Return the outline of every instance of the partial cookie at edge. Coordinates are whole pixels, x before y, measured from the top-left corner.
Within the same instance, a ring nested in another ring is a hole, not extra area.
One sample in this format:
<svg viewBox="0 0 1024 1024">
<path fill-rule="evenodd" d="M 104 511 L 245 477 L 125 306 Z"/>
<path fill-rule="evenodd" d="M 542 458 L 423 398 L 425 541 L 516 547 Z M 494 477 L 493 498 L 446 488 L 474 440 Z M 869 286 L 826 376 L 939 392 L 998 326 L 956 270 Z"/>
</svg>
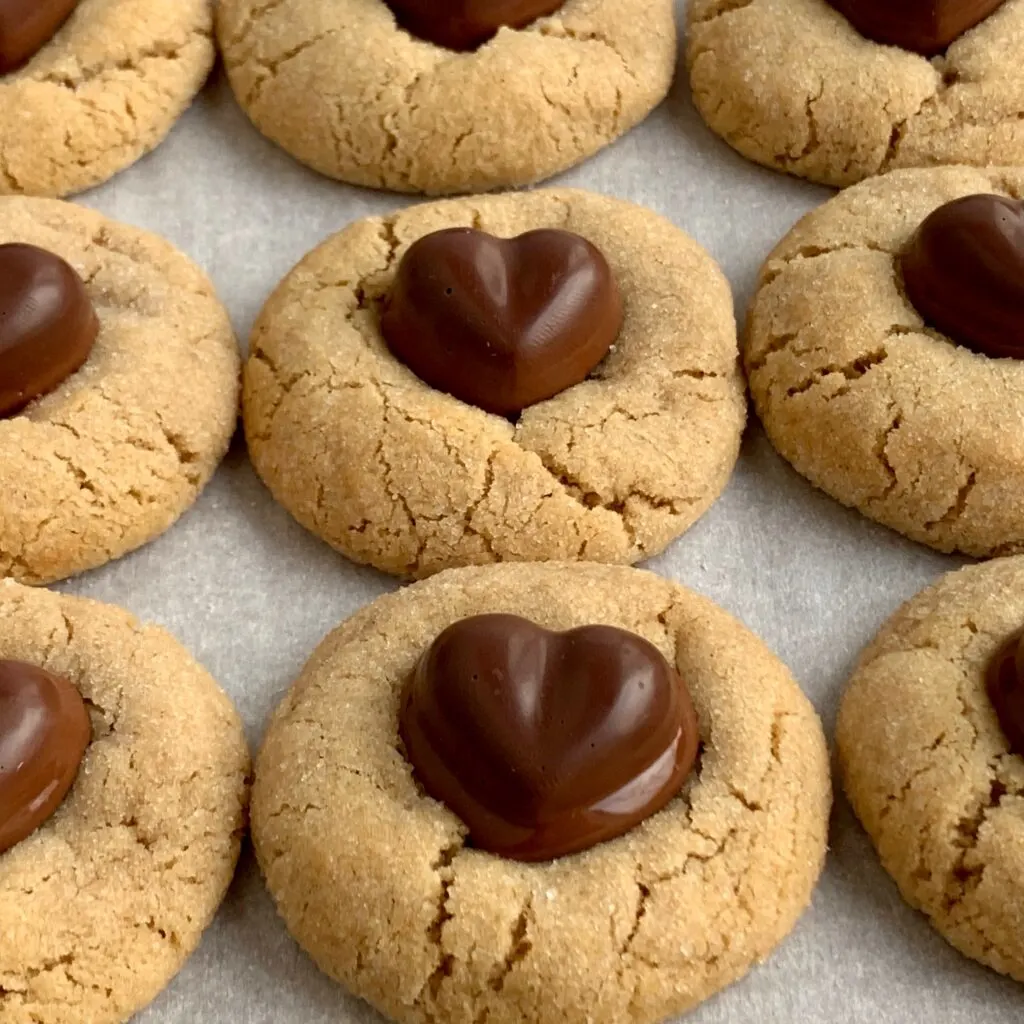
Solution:
<svg viewBox="0 0 1024 1024">
<path fill-rule="evenodd" d="M 897 258 L 925 217 L 940 205 L 978 191 L 1024 196 L 1024 170 L 941 169 L 898 171 L 853 187 L 806 216 L 775 249 L 763 268 L 748 319 L 744 355 L 753 400 L 774 446 L 811 482 L 844 503 L 918 541 L 943 550 L 985 557 L 1024 549 L 1024 362 L 978 355 L 928 328 L 904 295 Z"/>
<path fill-rule="evenodd" d="M 257 853 L 285 922 L 323 969 L 402 1024 L 438 1020 L 466 1024 L 486 1014 L 496 1024 L 609 1024 L 623 1020 L 654 1021 L 689 1008 L 746 972 L 787 934 L 806 905 L 824 858 L 830 795 L 827 753 L 819 721 L 787 671 L 755 637 L 705 599 L 648 573 L 626 568 L 589 565 L 507 565 L 450 571 L 377 601 L 340 626 L 322 643 L 273 717 L 257 765 L 252 822 Z M 398 699 L 405 676 L 434 635 L 457 618 L 493 610 L 520 614 L 556 630 L 599 621 L 637 632 L 674 661 L 694 697 L 705 745 L 700 775 L 675 802 L 628 835 L 556 862 L 531 866 L 498 859 L 465 847 L 463 826 L 446 808 L 423 796 L 398 744 Z"/>
<path fill-rule="evenodd" d="M 214 61 L 212 0 L 80 0 L 75 12 L 55 37 L 22 70 L 0 77 L 0 192 L 66 196 L 99 184 L 131 164 L 160 143 L 203 85 Z"/>
<path fill-rule="evenodd" d="M 949 574 L 902 606 L 864 652 L 843 696 L 836 732 L 846 793 L 908 903 L 926 913 L 934 927 L 962 953 L 1024 982 L 1024 880 L 1024 758 L 1011 754 L 985 690 L 985 676 L 990 660 L 1004 643 L 1024 626 L 1024 557 L 997 560 Z"/>
<path fill-rule="evenodd" d="M 0 1017 L 7 1024 L 118 1024 L 149 1003 L 180 969 L 213 917 L 232 878 L 245 825 L 248 755 L 240 721 L 228 698 L 179 643 L 161 629 L 142 625 L 119 608 L 4 581 L 0 585 L 0 657 L 29 661 L 65 677 L 78 686 L 89 708 L 94 734 L 75 783 L 62 805 L 36 832 L 0 856 Z"/>
<path fill-rule="evenodd" d="M 634 205 L 570 189 L 424 204 L 384 219 L 360 220 L 313 251 L 286 277 L 264 308 L 253 331 L 242 404 L 253 465 L 278 499 L 306 526 L 348 556 L 393 573 L 422 576 L 455 565 L 504 560 L 583 559 L 626 563 L 654 554 L 691 525 L 721 492 L 736 461 L 746 411 L 728 283 L 708 254 L 667 221 Z M 456 225 L 475 226 L 506 237 L 537 227 L 567 228 L 588 237 L 608 258 L 623 295 L 626 319 L 614 350 L 586 381 L 526 410 L 515 425 L 431 389 L 391 356 L 379 335 L 378 310 L 405 247 L 427 232 Z"/>
<path fill-rule="evenodd" d="M 99 337 L 86 364 L 59 387 L 14 417 L 0 420 L 0 572 L 29 583 L 43 583 L 78 573 L 120 556 L 163 533 L 193 503 L 225 452 L 237 422 L 240 356 L 228 316 L 203 272 L 165 240 L 80 207 L 54 200 L 0 197 L 0 242 L 19 241 L 38 245 L 66 259 L 83 277 L 100 321 Z"/>
<path fill-rule="evenodd" d="M 640 122 L 668 93 L 676 58 L 676 33 L 672 0 L 568 0 L 559 11 L 520 30 L 505 29 L 474 53 L 456 53 L 418 39 L 400 29 L 384 0 L 291 0 L 258 6 L 254 0 L 221 0 L 218 13 L 218 35 L 228 75 L 238 100 L 258 129 L 298 159 L 324 174 L 355 184 L 398 191 L 443 194 L 473 192 L 534 183 L 582 161 Z"/>
<path fill-rule="evenodd" d="M 865 40 L 826 0 L 691 0 L 687 56 L 694 101 L 709 126 L 746 157 L 773 168 L 841 188 L 891 168 L 960 164 L 985 165 L 1023 165 L 1024 149 L 1024 0 L 1011 0 L 950 46 L 946 54 L 932 61 L 911 52 Z"/>
</svg>

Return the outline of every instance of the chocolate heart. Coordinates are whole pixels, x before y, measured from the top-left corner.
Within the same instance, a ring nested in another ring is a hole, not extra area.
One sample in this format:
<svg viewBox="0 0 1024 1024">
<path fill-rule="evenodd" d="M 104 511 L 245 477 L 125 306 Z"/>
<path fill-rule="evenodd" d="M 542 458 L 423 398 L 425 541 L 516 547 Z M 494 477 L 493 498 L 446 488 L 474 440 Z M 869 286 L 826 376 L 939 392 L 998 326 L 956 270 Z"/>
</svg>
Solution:
<svg viewBox="0 0 1024 1024">
<path fill-rule="evenodd" d="M 1024 203 L 996 195 L 976 195 L 963 198 L 938 208 L 922 224 L 900 259 L 907 295 L 925 321 L 955 341 L 975 351 L 992 356 L 1024 359 Z"/>
<path fill-rule="evenodd" d="M 954 41 L 993 13 L 1006 0 L 829 0 L 833 7 L 840 11 L 862 35 L 877 42 L 900 47 L 927 56 L 932 56 L 942 52 Z"/>
<path fill-rule="evenodd" d="M 77 6 L 79 0 L 0 0 L 0 73 L 6 73 L 23 65 L 49 41 Z"/>
<path fill-rule="evenodd" d="M 72 267 L 55 254 L 31 245 L 0 244 L 0 416 L 6 416 L 19 410 L 35 398 L 55 388 L 85 362 L 98 334 L 98 321 L 82 280 Z"/>
<path fill-rule="evenodd" d="M 70 682 L 33 665 L 16 661 L 0 661 L 0 854 L 24 839 L 53 814 L 72 785 L 91 736 L 90 719 L 79 692 Z"/>
<path fill-rule="evenodd" d="M 406 751 L 428 793 L 449 806 L 467 824 L 472 845 L 508 858 L 526 861 L 545 860 L 576 852 L 623 833 L 664 806 L 678 791 L 695 763 L 698 749 L 697 719 L 685 684 L 654 646 L 636 635 L 608 626 L 588 626 L 561 633 L 551 632 L 513 615 L 484 615 L 461 620 L 442 632 L 418 663 L 405 690 L 399 724 Z"/>
<path fill-rule="evenodd" d="M 426 235 L 411 246 L 400 263 L 380 327 L 391 352 L 429 385 L 490 412 L 508 416 L 579 383 L 603 358 L 617 337 L 622 321 L 622 306 L 617 284 L 603 255 L 588 240 L 569 232 L 551 229 L 535 230 L 506 241 L 473 229 L 455 228 Z"/>
<path fill-rule="evenodd" d="M 453 50 L 472 50 L 489 39 L 502 27 L 521 28 L 538 18 L 552 13 L 563 5 L 564 0 L 447 0 L 441 4 L 436 0 L 387 0 L 399 23 L 409 32 L 425 40 Z"/>
<path fill-rule="evenodd" d="M 1008 740 L 1011 749 L 1015 754 L 1024 755 L 1024 642 L 1019 634 L 1002 647 L 990 664 L 986 679 L 988 696 L 995 710 L 1002 729 Z"/>
</svg>

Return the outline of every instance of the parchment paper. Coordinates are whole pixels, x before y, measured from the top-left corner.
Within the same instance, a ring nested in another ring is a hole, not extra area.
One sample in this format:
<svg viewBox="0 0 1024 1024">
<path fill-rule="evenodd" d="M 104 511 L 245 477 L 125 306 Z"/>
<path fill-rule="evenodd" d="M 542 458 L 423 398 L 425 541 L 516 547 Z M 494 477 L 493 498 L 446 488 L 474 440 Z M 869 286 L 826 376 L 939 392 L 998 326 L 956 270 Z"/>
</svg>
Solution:
<svg viewBox="0 0 1024 1024">
<path fill-rule="evenodd" d="M 298 526 L 259 483 L 239 440 L 196 507 L 164 537 L 135 554 L 64 585 L 68 591 L 120 604 L 174 632 L 217 678 L 238 704 L 255 748 L 267 717 L 322 636 L 351 612 L 397 585 L 390 579 L 347 562 Z M 958 564 L 847 511 L 802 480 L 772 451 L 755 419 L 749 428 L 739 466 L 725 495 L 695 527 L 648 567 L 710 596 L 759 633 L 790 667 L 816 705 L 831 736 L 839 692 L 858 652 L 901 601 Z M 765 965 L 687 1018 L 695 1024 L 730 1022 L 1019 1024 L 1024 1006 L 1024 989 L 956 954 L 898 895 L 844 801 L 835 811 L 830 861 L 811 908 L 793 935 Z M 259 136 L 241 113 L 219 71 L 168 141 L 146 160 L 80 200 L 108 214 L 165 235 L 209 270 L 243 342 L 265 297 L 296 261 L 319 241 L 355 218 L 386 212 L 410 200 L 340 185 L 309 172 Z M 761 261 L 797 218 L 829 196 L 828 191 L 749 165 L 702 126 L 681 71 L 669 100 L 632 134 L 557 182 L 605 192 L 647 205 L 670 218 L 710 250 L 728 273 L 742 317 Z M 145 1024 L 368 1024 L 382 1019 L 323 976 L 286 935 L 247 850 L 235 886 L 197 954 L 155 1004 L 137 1019 Z"/>
</svg>

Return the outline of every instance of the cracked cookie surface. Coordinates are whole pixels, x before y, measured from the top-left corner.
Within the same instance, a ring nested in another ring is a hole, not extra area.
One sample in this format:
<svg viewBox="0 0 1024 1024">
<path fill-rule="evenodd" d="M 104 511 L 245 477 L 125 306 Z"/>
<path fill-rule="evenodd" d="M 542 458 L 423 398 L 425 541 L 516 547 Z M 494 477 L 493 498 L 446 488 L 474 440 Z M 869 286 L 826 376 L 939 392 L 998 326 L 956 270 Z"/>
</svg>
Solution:
<svg viewBox="0 0 1024 1024">
<path fill-rule="evenodd" d="M 435 194 L 481 191 L 536 182 L 582 161 L 641 121 L 667 94 L 676 62 L 676 34 L 672 0 L 568 0 L 560 10 L 520 30 L 505 29 L 473 53 L 457 53 L 413 37 L 397 26 L 391 9 L 381 0 L 219 0 L 218 37 L 229 79 L 239 102 L 258 129 L 298 159 L 326 175 L 368 187 Z"/>
<path fill-rule="evenodd" d="M 272 718 L 257 764 L 253 803 L 253 840 L 270 889 L 289 929 L 322 969 L 401 1024 L 608 1024 L 653 1022 L 688 1009 L 739 977 L 783 940 L 807 904 L 824 860 L 830 793 L 827 752 L 818 718 L 787 670 L 750 632 L 703 597 L 646 572 L 621 566 L 529 564 L 455 569 L 375 601 L 325 638 Z M 445 806 L 425 796 L 401 750 L 397 715 L 402 687 L 416 660 L 441 630 L 462 617 L 491 612 L 518 614 L 556 631 L 599 622 L 632 631 L 656 645 L 685 679 L 698 713 L 703 750 L 700 766 L 678 798 L 626 835 L 558 861 L 531 865 L 505 860 L 466 846 L 465 827 Z"/>
<path fill-rule="evenodd" d="M 253 331 L 244 383 L 245 426 L 252 462 L 275 496 L 301 523 L 349 557 L 395 574 L 420 577 L 452 566 L 503 560 L 580 559 L 628 563 L 657 553 L 692 524 L 722 491 L 735 463 L 746 413 L 730 291 L 717 265 L 697 244 L 661 217 L 631 204 L 571 189 L 427 203 L 389 217 L 360 220 L 323 244 L 296 267 L 268 301 Z M 507 238 L 543 226 L 579 232 L 603 251 L 617 279 L 626 313 L 615 348 L 585 381 L 524 411 L 514 424 L 430 388 L 390 354 L 379 333 L 379 310 L 402 254 L 413 241 L 431 231 L 454 226 L 473 226 Z"/>
<path fill-rule="evenodd" d="M 980 166 L 1023 165 L 1024 156 L 1024 0 L 1010 0 L 933 60 L 865 39 L 825 0 L 690 0 L 687 56 L 694 101 L 708 125 L 743 155 L 767 166 L 841 188 L 893 168 L 959 164 Z"/>
<path fill-rule="evenodd" d="M 0 857 L 0 1021 L 11 1024 L 118 1024 L 149 1003 L 179 970 L 212 919 L 232 877 L 245 824 L 249 759 L 240 721 L 228 698 L 180 644 L 161 629 L 142 625 L 119 608 L 8 582 L 0 582 L 0 658 L 28 661 L 67 678 L 78 687 L 90 712 L 93 735 L 73 787 L 56 813 L 35 832 Z"/>
<path fill-rule="evenodd" d="M 214 61 L 212 0 L 81 0 L 69 20 L 24 68 L 0 78 L 0 194 L 67 195 L 99 184 L 131 164 L 160 143 L 203 85 Z"/>
<path fill-rule="evenodd" d="M 996 650 L 1024 625 L 1024 557 L 1000 559 L 951 573 L 901 607 L 864 653 L 843 697 L 836 730 L 845 791 L 907 902 L 926 913 L 935 928 L 962 953 L 1024 982 L 1024 758 L 1011 754 L 985 690 L 985 673 Z"/>
<path fill-rule="evenodd" d="M 1024 170 L 937 169 L 898 171 L 853 187 L 806 216 L 774 250 L 763 268 L 749 316 L 744 356 L 754 403 L 775 448 L 817 487 L 866 515 L 934 548 L 985 557 L 1024 550 L 1024 362 L 975 354 L 928 327 L 904 294 L 898 257 L 924 218 L 936 208 L 965 194 L 984 193 L 1024 196 Z"/>
<path fill-rule="evenodd" d="M 84 367 L 16 416 L 0 420 L 0 573 L 28 583 L 45 583 L 99 566 L 136 548 L 165 531 L 194 501 L 226 451 L 237 421 L 240 358 L 230 321 L 203 272 L 165 240 L 80 207 L 55 200 L 8 196 L 0 200 L 0 243 L 25 242 L 50 250 L 68 261 L 82 276 L 101 325 L 96 343 Z"/>
</svg>

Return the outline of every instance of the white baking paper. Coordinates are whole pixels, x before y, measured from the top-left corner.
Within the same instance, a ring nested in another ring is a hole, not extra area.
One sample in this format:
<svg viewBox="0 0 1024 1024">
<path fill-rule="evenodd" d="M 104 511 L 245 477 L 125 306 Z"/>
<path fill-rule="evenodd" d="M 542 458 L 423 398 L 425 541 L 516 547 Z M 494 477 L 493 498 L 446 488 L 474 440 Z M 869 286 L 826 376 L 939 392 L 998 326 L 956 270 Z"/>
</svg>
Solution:
<svg viewBox="0 0 1024 1024">
<path fill-rule="evenodd" d="M 65 590 L 122 605 L 174 632 L 235 699 L 255 746 L 269 714 L 322 636 L 347 615 L 396 585 L 391 579 L 349 563 L 299 527 L 258 482 L 238 441 L 199 503 L 167 535 L 135 554 L 64 585 Z M 839 693 L 858 652 L 899 603 L 958 562 L 903 539 L 816 492 L 774 453 L 756 422 L 750 426 L 739 465 L 725 495 L 690 532 L 647 567 L 709 595 L 761 635 L 793 671 L 832 731 Z M 835 810 L 830 859 L 812 907 L 794 933 L 765 965 L 691 1015 L 692 1024 L 820 1024 L 922 1022 L 929 1024 L 1018 1024 L 1024 1005 L 1024 989 L 961 957 L 904 904 L 842 800 Z M 343 186 L 306 170 L 257 134 L 241 113 L 219 71 L 193 108 L 155 154 L 80 200 L 114 217 L 164 234 L 209 271 L 243 341 L 270 290 L 306 251 L 353 219 L 388 211 L 410 200 Z M 735 289 L 738 316 L 742 317 L 761 260 L 798 217 L 828 197 L 829 191 L 748 164 L 706 129 L 693 108 L 682 73 L 667 102 L 636 131 L 556 183 L 590 188 L 648 205 L 688 231 L 720 261 Z M 287 936 L 246 850 L 236 884 L 196 956 L 139 1021 L 145 1024 L 354 1024 L 382 1019 L 325 978 Z"/>
</svg>

